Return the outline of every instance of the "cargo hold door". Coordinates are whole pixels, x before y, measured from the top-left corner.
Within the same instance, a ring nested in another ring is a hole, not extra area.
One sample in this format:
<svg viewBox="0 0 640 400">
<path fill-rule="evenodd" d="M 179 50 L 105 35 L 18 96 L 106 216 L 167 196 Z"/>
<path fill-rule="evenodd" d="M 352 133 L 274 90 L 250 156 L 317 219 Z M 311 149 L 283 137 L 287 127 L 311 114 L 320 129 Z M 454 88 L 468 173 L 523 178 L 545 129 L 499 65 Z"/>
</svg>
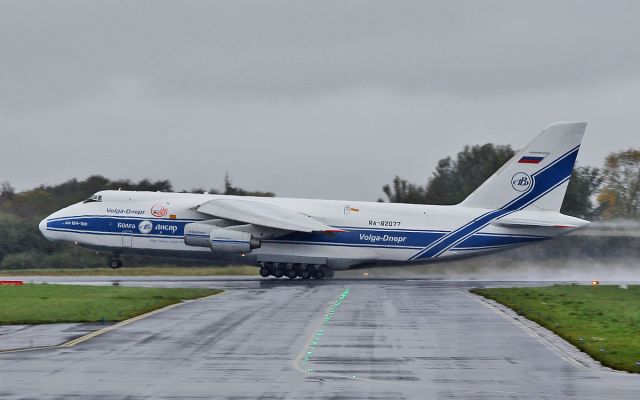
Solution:
<svg viewBox="0 0 640 400">
<path fill-rule="evenodd" d="M 127 248 L 131 248 L 132 246 L 132 231 L 123 231 L 122 234 L 122 247 Z"/>
</svg>

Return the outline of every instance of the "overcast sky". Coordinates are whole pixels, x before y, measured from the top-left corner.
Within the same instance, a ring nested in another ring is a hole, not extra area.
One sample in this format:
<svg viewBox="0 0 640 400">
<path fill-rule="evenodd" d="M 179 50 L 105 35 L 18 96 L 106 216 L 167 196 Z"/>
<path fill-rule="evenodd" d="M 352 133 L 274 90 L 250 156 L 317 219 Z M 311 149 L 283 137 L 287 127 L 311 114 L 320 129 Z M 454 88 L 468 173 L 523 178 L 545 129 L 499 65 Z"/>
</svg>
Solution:
<svg viewBox="0 0 640 400">
<path fill-rule="evenodd" d="M 466 144 L 495 143 L 523 147 L 550 122 L 583 120 L 589 123 L 577 163 L 598 166 L 609 152 L 640 146 L 640 2 L 636 1 L 406 1 L 155 1 L 18 1 L 0 1 L 0 181 L 8 181 L 19 190 L 99 174 L 112 178 L 171 179 L 176 189 L 220 187 L 227 170 L 236 185 L 249 189 L 275 191 L 279 196 L 375 200 L 382 195 L 380 188 L 397 174 L 415 182 L 426 182 L 439 158 L 457 153 Z"/>
</svg>

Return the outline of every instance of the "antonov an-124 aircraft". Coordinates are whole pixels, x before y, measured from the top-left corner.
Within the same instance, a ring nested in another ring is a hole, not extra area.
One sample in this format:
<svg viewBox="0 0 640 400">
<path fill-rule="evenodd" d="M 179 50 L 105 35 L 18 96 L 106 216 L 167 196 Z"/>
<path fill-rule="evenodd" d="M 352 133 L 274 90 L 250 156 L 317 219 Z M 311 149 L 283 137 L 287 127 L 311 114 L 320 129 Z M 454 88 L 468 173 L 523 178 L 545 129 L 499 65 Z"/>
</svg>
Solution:
<svg viewBox="0 0 640 400">
<path fill-rule="evenodd" d="M 89 249 L 112 254 L 111 268 L 122 267 L 121 255 L 129 253 L 202 258 L 220 261 L 234 261 L 258 266 L 262 277 L 315 278 L 333 277 L 333 271 L 375 265 L 406 265 L 483 254 L 550 239 L 587 225 L 588 221 L 561 214 L 560 210 L 586 126 L 583 122 L 551 124 L 530 144 L 511 159 L 460 204 L 447 206 L 284 198 L 244 197 L 210 194 L 120 191 L 107 190 L 96 193 L 86 200 L 57 211 L 40 222 L 39 229 L 49 240 L 71 242 Z"/>
</svg>

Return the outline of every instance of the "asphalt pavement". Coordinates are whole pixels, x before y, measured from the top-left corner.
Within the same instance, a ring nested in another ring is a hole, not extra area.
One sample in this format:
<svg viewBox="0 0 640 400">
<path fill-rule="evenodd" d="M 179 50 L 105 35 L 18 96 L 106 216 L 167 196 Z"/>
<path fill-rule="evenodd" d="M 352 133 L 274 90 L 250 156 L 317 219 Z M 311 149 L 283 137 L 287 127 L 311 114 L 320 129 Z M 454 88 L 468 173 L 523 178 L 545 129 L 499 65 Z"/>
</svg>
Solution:
<svg viewBox="0 0 640 400">
<path fill-rule="evenodd" d="M 430 398 L 509 399 L 573 398 L 588 399 L 637 399 L 640 392 L 640 376 L 606 369 L 551 334 L 540 334 L 530 325 L 468 293 L 469 288 L 477 286 L 508 286 L 539 283 L 448 281 L 409 279 L 294 281 L 223 278 L 124 277 L 115 279 L 122 285 L 211 287 L 226 288 L 226 293 L 182 305 L 104 333 L 74 346 L 0 354 L 0 399 L 197 399 L 224 398 L 243 399 L 423 399 Z M 115 278 L 39 278 L 26 280 L 68 283 L 111 284 Z"/>
</svg>

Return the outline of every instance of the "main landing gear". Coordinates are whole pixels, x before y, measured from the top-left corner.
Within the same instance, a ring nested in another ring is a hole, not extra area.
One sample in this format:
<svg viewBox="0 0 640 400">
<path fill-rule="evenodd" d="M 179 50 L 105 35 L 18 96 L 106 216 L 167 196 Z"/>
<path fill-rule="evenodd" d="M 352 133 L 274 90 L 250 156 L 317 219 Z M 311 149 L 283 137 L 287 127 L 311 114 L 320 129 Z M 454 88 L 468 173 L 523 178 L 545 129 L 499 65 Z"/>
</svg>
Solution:
<svg viewBox="0 0 640 400">
<path fill-rule="evenodd" d="M 121 268 L 123 264 L 121 259 L 116 255 L 114 255 L 111 260 L 110 259 L 109 265 L 112 269 L 116 269 Z"/>
<path fill-rule="evenodd" d="M 264 263 L 259 263 L 260 269 L 259 273 L 263 277 L 273 276 L 279 278 L 285 276 L 290 279 L 294 279 L 298 277 L 304 280 L 307 280 L 311 278 L 320 279 L 333 277 L 333 270 L 325 265 L 315 264 L 271 263 Z"/>
</svg>

